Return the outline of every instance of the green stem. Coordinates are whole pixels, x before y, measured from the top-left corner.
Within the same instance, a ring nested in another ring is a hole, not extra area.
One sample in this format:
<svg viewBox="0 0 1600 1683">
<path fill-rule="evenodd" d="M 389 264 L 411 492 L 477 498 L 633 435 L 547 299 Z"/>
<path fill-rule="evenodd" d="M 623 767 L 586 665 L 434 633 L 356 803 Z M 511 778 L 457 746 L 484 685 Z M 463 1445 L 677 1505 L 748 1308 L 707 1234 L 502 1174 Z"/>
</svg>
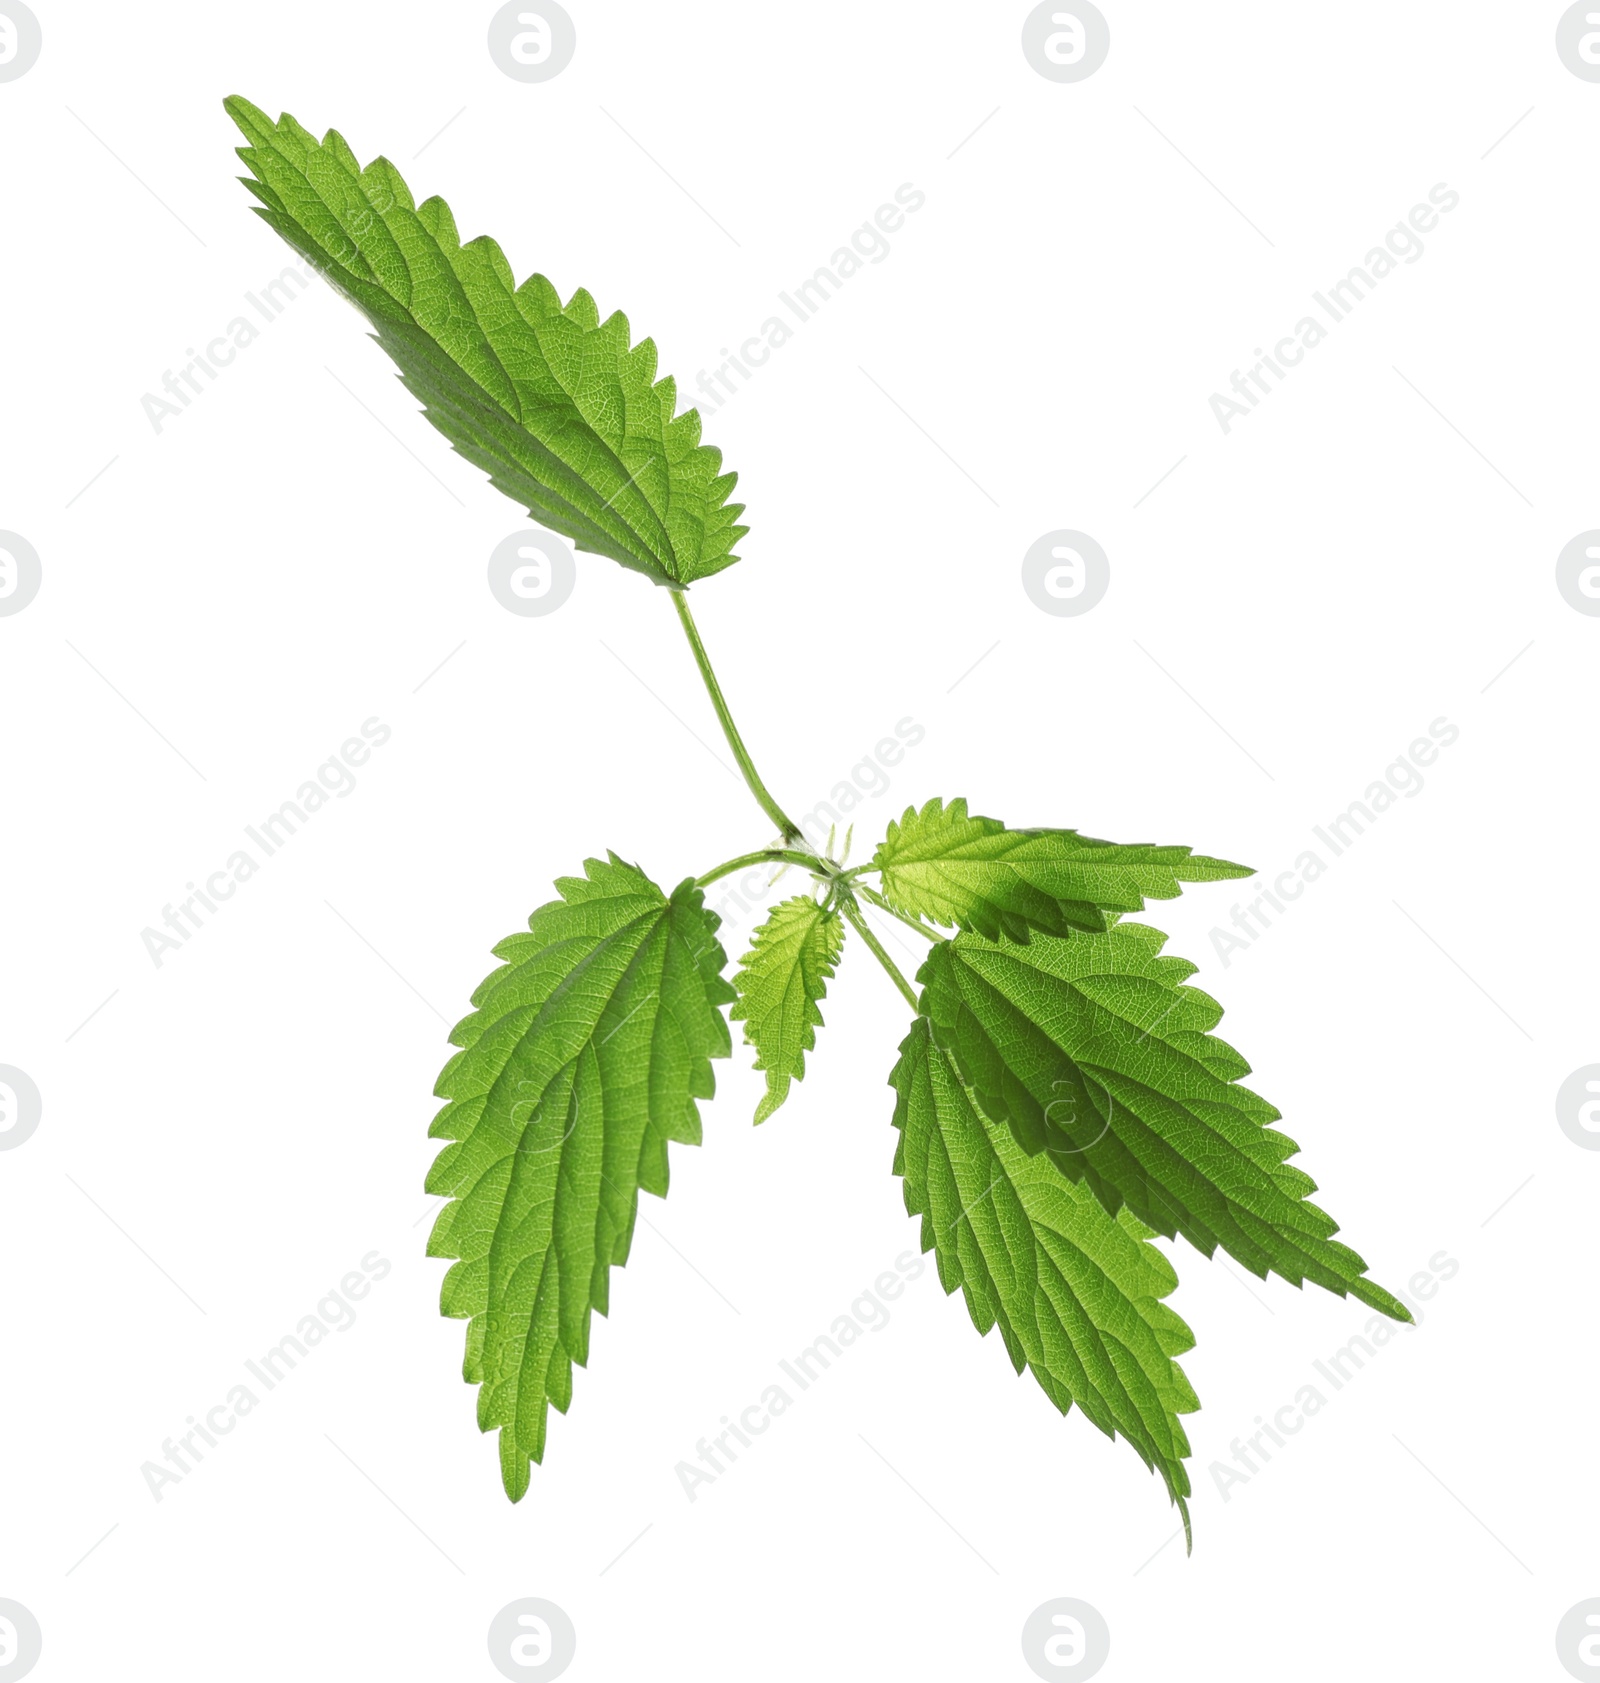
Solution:
<svg viewBox="0 0 1600 1683">
<path fill-rule="evenodd" d="M 916 994 L 876 936 L 869 928 L 852 900 L 845 898 L 840 901 L 840 909 L 853 926 L 894 982 L 914 1011 L 919 1011 L 919 1002 Z"/>
<path fill-rule="evenodd" d="M 897 909 L 883 896 L 860 882 L 853 882 L 854 891 L 920 934 L 929 941 L 936 943 L 947 938 L 939 932 L 929 928 L 918 919 Z"/>
<path fill-rule="evenodd" d="M 768 848 L 747 853 L 727 861 L 696 879 L 696 887 L 703 888 L 715 881 L 740 869 L 763 863 L 780 863 L 799 866 L 813 872 L 823 863 L 816 856 L 779 848 Z"/>
<path fill-rule="evenodd" d="M 783 842 L 801 842 L 805 840 L 802 830 L 784 812 L 766 788 L 757 772 L 730 713 L 688 605 L 686 591 L 674 588 L 670 593 L 702 678 L 723 729 L 724 734 L 748 786 L 761 808 L 776 824 Z"/>
</svg>

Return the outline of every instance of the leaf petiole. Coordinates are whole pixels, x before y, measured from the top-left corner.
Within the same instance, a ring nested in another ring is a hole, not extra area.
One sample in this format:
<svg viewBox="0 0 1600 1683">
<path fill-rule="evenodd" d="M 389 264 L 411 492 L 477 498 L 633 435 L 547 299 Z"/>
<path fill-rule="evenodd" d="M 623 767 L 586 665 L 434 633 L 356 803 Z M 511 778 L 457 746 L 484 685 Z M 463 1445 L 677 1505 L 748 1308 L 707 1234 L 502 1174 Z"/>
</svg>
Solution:
<svg viewBox="0 0 1600 1683">
<path fill-rule="evenodd" d="M 688 604 L 686 591 L 672 588 L 669 592 L 729 746 L 733 753 L 746 783 L 762 809 L 778 827 L 782 840 L 786 842 L 803 842 L 805 838 L 801 828 L 787 816 L 764 785 L 743 742 L 721 690 Z"/>
<path fill-rule="evenodd" d="M 822 877 L 833 876 L 833 872 L 827 869 L 828 862 L 816 856 L 782 848 L 767 848 L 746 853 L 723 863 L 696 879 L 695 887 L 702 888 L 740 869 L 764 863 L 796 865 Z"/>
<path fill-rule="evenodd" d="M 847 894 L 840 896 L 839 908 L 886 971 L 915 1012 L 920 1010 L 918 996 L 862 916 L 852 897 Z"/>
</svg>

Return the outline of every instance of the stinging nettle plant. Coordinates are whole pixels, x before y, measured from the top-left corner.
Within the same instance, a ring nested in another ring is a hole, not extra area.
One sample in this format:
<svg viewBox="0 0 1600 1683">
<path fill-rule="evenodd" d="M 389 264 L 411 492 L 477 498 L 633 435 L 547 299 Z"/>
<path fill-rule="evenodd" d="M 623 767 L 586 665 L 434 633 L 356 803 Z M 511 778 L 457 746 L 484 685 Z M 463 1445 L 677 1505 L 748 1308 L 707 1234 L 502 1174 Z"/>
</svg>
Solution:
<svg viewBox="0 0 1600 1683">
<path fill-rule="evenodd" d="M 1162 952 L 1165 936 L 1123 917 L 1192 884 L 1248 876 L 1251 870 L 1177 846 L 1117 845 L 1064 829 L 1011 829 L 953 799 L 908 809 L 862 866 L 817 851 L 765 787 L 738 732 L 689 608 L 688 588 L 735 563 L 742 508 L 694 409 L 677 415 L 674 380 L 656 378 L 656 348 L 580 289 L 564 304 L 543 275 L 518 283 L 499 246 L 485 236 L 463 243 L 441 198 L 416 204 L 395 167 L 381 156 L 363 169 L 345 140 L 229 98 L 259 215 L 365 315 L 432 425 L 540 523 L 666 589 L 733 755 L 777 838 L 665 891 L 614 852 L 555 882 L 558 894 L 501 944 L 437 1084 L 439 1153 L 426 1190 L 445 1197 L 427 1252 L 454 1261 L 442 1285 L 442 1313 L 468 1321 L 464 1378 L 479 1387 L 478 1427 L 498 1430 L 502 1484 L 517 1501 L 544 1453 L 548 1407 L 569 1408 L 574 1364 L 587 1365 L 591 1311 L 608 1312 L 610 1270 L 627 1259 L 640 1190 L 666 1195 L 669 1142 L 700 1143 L 699 1101 L 714 1095 L 713 1059 L 731 1055 L 728 1005 L 767 1080 L 757 1123 L 783 1104 L 823 1021 L 819 1008 L 850 929 L 886 971 L 914 1015 L 892 1070 L 897 1173 L 947 1294 L 960 1289 L 981 1335 L 996 1327 L 1017 1373 L 1029 1367 L 1051 1402 L 1126 1440 L 1162 1478 L 1188 1529 L 1185 1415 L 1200 1405 L 1177 1361 L 1194 1337 L 1166 1302 L 1177 1276 L 1153 1238 L 1182 1236 L 1209 1258 L 1219 1247 L 1250 1271 L 1349 1295 L 1397 1321 L 1412 1320 L 1316 1205 L 1273 1106 L 1240 1083 L 1250 1066 L 1213 1033 L 1221 1007 L 1186 981 L 1196 967 Z M 813 889 L 774 906 L 732 977 L 702 890 L 723 876 L 765 862 L 808 872 Z M 863 918 L 863 902 L 899 919 L 930 943 L 913 987 Z"/>
</svg>

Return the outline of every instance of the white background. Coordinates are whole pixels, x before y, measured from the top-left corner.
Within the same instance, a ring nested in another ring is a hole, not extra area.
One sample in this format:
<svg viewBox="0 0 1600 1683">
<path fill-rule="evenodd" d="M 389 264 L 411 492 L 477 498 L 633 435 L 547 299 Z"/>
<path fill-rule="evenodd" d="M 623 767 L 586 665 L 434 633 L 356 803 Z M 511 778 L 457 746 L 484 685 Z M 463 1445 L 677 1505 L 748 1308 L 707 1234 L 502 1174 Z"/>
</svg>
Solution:
<svg viewBox="0 0 1600 1683">
<path fill-rule="evenodd" d="M 549 84 L 512 82 L 486 53 L 487 6 L 36 4 L 44 56 L 0 94 L 7 242 L 0 282 L 0 520 L 41 552 L 43 589 L 0 629 L 5 804 L 0 1056 L 39 1083 L 44 1123 L 0 1164 L 6 1484 L 0 1587 L 42 1623 L 40 1678 L 492 1677 L 484 1632 L 506 1601 L 546 1596 L 578 1626 L 573 1678 L 1023 1678 L 1022 1621 L 1050 1596 L 1087 1599 L 1111 1625 L 1110 1678 L 1558 1677 L 1556 1621 L 1593 1593 L 1594 1156 L 1556 1127 L 1558 1084 L 1595 1060 L 1594 621 L 1557 594 L 1554 557 L 1597 513 L 1594 171 L 1600 90 L 1562 67 L 1551 4 L 1114 4 L 1107 64 L 1075 86 L 1043 80 L 1019 50 L 1023 6 L 573 3 L 577 57 Z M 513 261 L 625 310 L 687 389 L 908 181 L 928 202 L 708 427 L 750 504 L 742 564 L 694 590 L 696 611 L 749 744 L 782 802 L 809 810 L 906 716 L 927 735 L 857 813 L 860 850 L 908 803 L 942 793 L 1010 821 L 1193 846 L 1281 872 L 1438 717 L 1461 737 L 1270 931 L 1224 966 L 1212 938 L 1248 885 L 1201 887 L 1150 914 L 1194 960 L 1349 1240 L 1396 1289 L 1443 1251 L 1460 1266 L 1425 1313 L 1227 1500 L 1210 1470 L 1368 1320 L 1360 1307 L 1172 1247 L 1192 1352 L 1195 1554 L 1186 1559 L 1159 1481 L 1075 1413 L 1063 1420 L 927 1274 L 722 1478 L 689 1503 L 673 1470 L 917 1239 L 893 1177 L 888 1074 L 907 1011 L 858 943 L 847 951 L 805 1083 L 759 1131 L 747 1050 L 720 1067 L 703 1150 L 674 1149 L 671 1199 L 645 1202 L 633 1254 L 525 1502 L 507 1505 L 424 1250 L 431 1086 L 491 948 L 588 855 L 612 847 L 669 886 L 771 833 L 734 777 L 664 594 L 590 555 L 559 613 L 515 618 L 486 589 L 488 551 L 527 522 L 429 429 L 350 309 L 319 283 L 157 434 L 140 402 L 284 268 L 288 252 L 248 210 L 221 97 L 235 91 L 389 158 Z M 1443 181 L 1461 204 L 1285 384 L 1224 436 L 1207 401 Z M 158 969 L 140 934 L 373 715 L 394 732 L 360 776 Z M 140 1471 L 374 1249 L 394 1267 L 337 1332 L 158 1503 Z M 1078 619 L 1042 614 L 1019 584 L 1028 544 L 1063 526 L 1091 532 L 1111 558 L 1108 596 Z"/>
</svg>

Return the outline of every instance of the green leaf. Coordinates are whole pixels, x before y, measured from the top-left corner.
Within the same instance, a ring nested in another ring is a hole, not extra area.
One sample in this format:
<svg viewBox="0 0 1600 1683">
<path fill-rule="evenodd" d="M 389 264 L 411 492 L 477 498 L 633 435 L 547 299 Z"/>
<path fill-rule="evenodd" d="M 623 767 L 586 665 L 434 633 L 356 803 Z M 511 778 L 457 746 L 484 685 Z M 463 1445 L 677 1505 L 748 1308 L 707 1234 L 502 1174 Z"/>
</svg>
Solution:
<svg viewBox="0 0 1600 1683">
<path fill-rule="evenodd" d="M 718 1007 L 735 997 L 722 975 L 726 957 L 714 934 L 719 922 L 690 881 L 667 897 L 641 871 L 612 856 L 585 862 L 585 876 L 557 880 L 560 897 L 531 914 L 528 933 L 512 935 L 493 950 L 503 962 L 473 994 L 474 1010 L 449 1037 L 462 1050 L 446 1064 L 435 1090 L 446 1102 L 429 1134 L 447 1140 L 428 1177 L 427 1191 L 452 1198 L 433 1228 L 427 1254 L 458 1259 L 443 1281 L 441 1313 L 470 1320 L 463 1377 L 479 1387 L 479 1429 L 499 1428 L 502 1479 L 513 1502 L 526 1492 L 531 1462 L 543 1459 L 548 1402 L 564 1413 L 571 1399 L 571 1364 L 587 1365 L 591 1309 L 607 1313 L 610 1269 L 627 1261 L 639 1191 L 667 1194 L 667 1142 L 700 1143 L 697 1101 L 714 1094 L 711 1059 L 731 1053 L 729 1029 Z"/>
<path fill-rule="evenodd" d="M 1187 1455 L 1191 1452 L 1179 1415 L 1199 1408 L 1198 1400 L 1175 1359 L 1195 1342 L 1183 1320 L 1162 1302 L 1178 1282 L 1170 1263 L 1127 1209 L 1112 1217 L 1091 1194 L 1060 1175 L 1045 1157 L 1024 1153 L 1005 1126 L 988 1123 L 975 1110 L 952 1063 L 919 1016 L 902 1045 L 890 1082 L 897 1094 L 894 1122 L 900 1133 L 894 1167 L 903 1177 L 907 1211 L 922 1216 L 921 1248 L 934 1251 L 945 1292 L 960 1289 L 980 1335 L 997 1326 L 1016 1372 L 1028 1366 L 1052 1403 L 1065 1414 L 1074 1402 L 1108 1436 L 1122 1435 L 1163 1478 L 1189 1532 Z"/>
<path fill-rule="evenodd" d="M 968 814 L 965 799 L 932 800 L 892 823 L 871 864 L 882 873 L 882 892 L 899 910 L 996 938 L 1003 935 L 1025 942 L 1034 928 L 1063 937 L 1075 930 L 1102 932 L 1108 925 L 1105 914 L 1140 911 L 1146 898 L 1166 899 L 1178 896 L 1181 882 L 1205 882 L 1253 875 L 1251 868 L 1192 853 L 1187 847 L 1111 843 L 1060 829 L 1009 830 L 997 820 Z"/>
<path fill-rule="evenodd" d="M 734 980 L 740 997 L 730 1013 L 733 1020 L 745 1022 L 745 1041 L 758 1049 L 754 1067 L 767 1073 L 767 1091 L 755 1113 L 754 1123 L 761 1124 L 786 1100 L 791 1081 L 803 1078 L 804 1053 L 814 1049 L 816 1028 L 824 1025 L 819 1006 L 834 971 L 844 940 L 843 923 L 836 909 L 824 907 L 808 894 L 779 903 L 755 933 Z"/>
<path fill-rule="evenodd" d="M 734 546 L 749 528 L 736 523 L 744 505 L 728 503 L 737 476 L 721 472 L 721 452 L 700 444 L 701 420 L 693 409 L 675 417 L 677 391 L 671 378 L 655 382 L 656 348 L 648 338 L 630 348 L 630 325 L 620 312 L 601 322 L 594 299 L 581 289 L 563 306 L 550 282 L 537 273 L 518 286 L 500 246 L 485 236 L 462 244 L 448 206 L 436 196 L 417 206 L 395 166 L 381 156 L 363 169 L 342 137 L 331 129 L 320 143 L 290 115 L 273 122 L 248 101 L 234 96 L 224 106 L 252 144 L 238 150 L 255 179 L 244 179 L 262 217 L 365 315 L 434 426 L 538 522 L 667 586 L 686 585 L 731 565 Z"/>
<path fill-rule="evenodd" d="M 1061 938 L 1037 933 L 1027 945 L 963 933 L 933 949 L 920 974 L 923 1009 L 987 1115 L 1008 1125 L 1028 1153 L 1044 1152 L 1070 1180 L 1084 1183 L 1113 1215 L 1125 1205 L 1158 1234 L 1181 1233 L 1209 1257 L 1219 1245 L 1258 1277 L 1274 1271 L 1298 1286 L 1306 1279 L 1340 1295 L 1348 1293 L 1400 1321 L 1411 1316 L 1390 1294 L 1366 1277 L 1362 1257 L 1332 1238 L 1338 1224 L 1306 1199 L 1316 1183 L 1286 1161 L 1299 1147 L 1269 1126 L 1281 1113 L 1238 1081 L 1250 1068 L 1238 1052 L 1209 1033 L 1221 1017 L 1219 1004 L 1198 989 L 1182 985 L 1196 967 L 1178 957 L 1160 957 L 1165 936 L 1141 924 L 1119 923 L 1103 934 Z"/>
</svg>

